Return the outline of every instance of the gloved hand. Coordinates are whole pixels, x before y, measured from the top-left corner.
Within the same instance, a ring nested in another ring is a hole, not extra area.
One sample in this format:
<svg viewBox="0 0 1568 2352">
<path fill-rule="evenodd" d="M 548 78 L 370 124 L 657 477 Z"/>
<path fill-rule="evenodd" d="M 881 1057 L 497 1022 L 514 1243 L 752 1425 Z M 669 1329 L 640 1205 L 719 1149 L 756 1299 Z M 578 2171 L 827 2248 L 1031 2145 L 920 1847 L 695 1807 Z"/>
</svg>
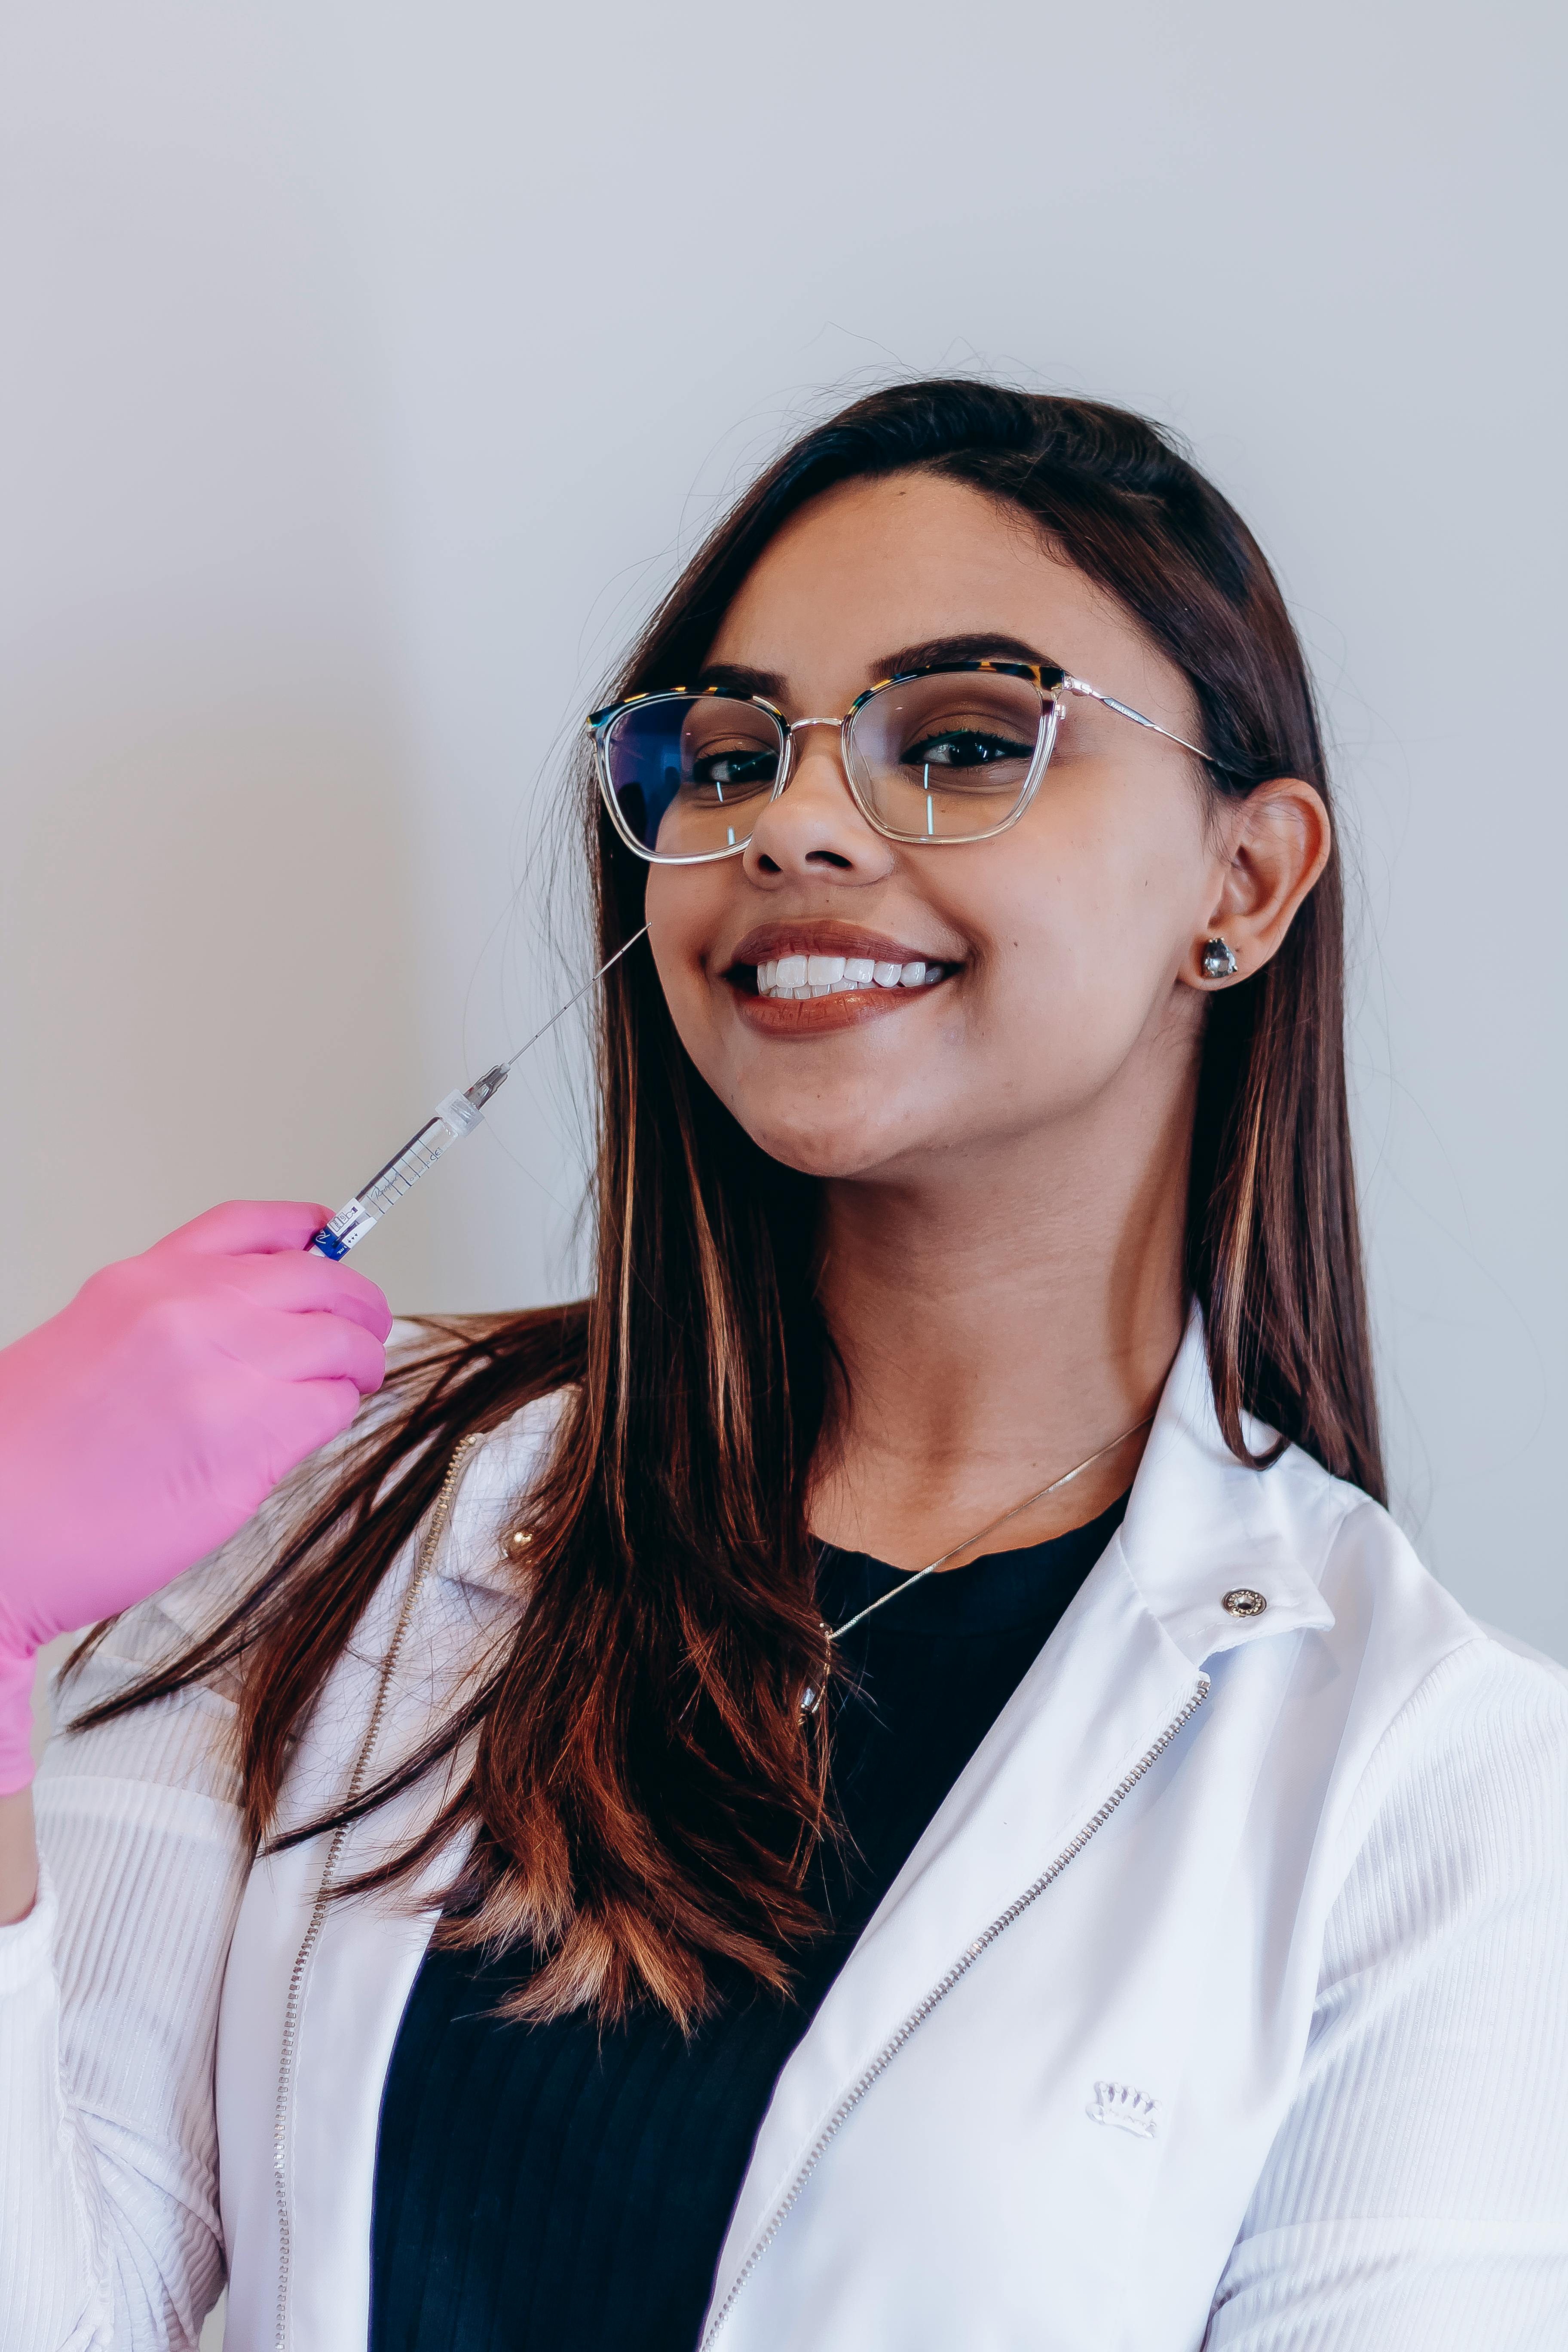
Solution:
<svg viewBox="0 0 1568 2352">
<path fill-rule="evenodd" d="M 350 1423 L 363 1397 L 381 1386 L 391 1315 L 382 1292 L 365 1277 L 304 1248 L 329 1213 L 317 1204 L 232 1202 L 206 1213 L 141 1255 L 96 1273 L 63 1311 L 0 1353 L 0 1795 L 20 1789 L 30 1780 L 29 1729 L 33 1657 L 45 1642 L 139 1601 L 203 1558 L 243 1526 L 286 1474 Z"/>
</svg>

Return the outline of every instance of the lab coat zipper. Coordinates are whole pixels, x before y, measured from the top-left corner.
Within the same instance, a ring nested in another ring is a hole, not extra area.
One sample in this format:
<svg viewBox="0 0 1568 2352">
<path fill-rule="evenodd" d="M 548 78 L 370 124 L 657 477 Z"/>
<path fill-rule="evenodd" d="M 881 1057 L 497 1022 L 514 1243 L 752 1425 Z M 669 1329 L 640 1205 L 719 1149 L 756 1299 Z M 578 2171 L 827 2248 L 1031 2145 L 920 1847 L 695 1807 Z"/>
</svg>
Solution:
<svg viewBox="0 0 1568 2352">
<path fill-rule="evenodd" d="M 332 1832 L 309 1923 L 291 1971 L 285 2006 L 275 2120 L 273 2162 L 279 2237 L 279 2278 L 275 2352 L 288 2352 L 292 2263 L 292 2231 L 288 2179 L 289 2125 L 295 2084 L 300 2024 L 305 1988 L 331 1898 L 336 1869 L 351 1825 L 344 1823 Z M 470 1450 L 483 1441 L 484 1432 L 465 1435 L 454 1451 L 435 1505 L 382 1667 L 371 1716 L 342 1802 L 353 1805 L 365 1785 L 369 1763 L 384 1718 L 388 1692 L 416 1604 L 446 1528 L 458 1483 Z"/>
<path fill-rule="evenodd" d="M 918 2028 L 1004 1931 L 1026 1911 L 1100 1829 L 1201 1706 L 1210 1689 L 1210 1676 L 1202 1674 L 1180 1711 L 1050 1865 L 977 1937 L 906 2018 L 849 2089 L 826 2121 L 791 2184 L 750 2252 L 721 2305 L 703 2333 L 698 2352 L 707 2352 L 728 2320 L 739 2294 L 797 2201 L 816 2167 L 838 2131 Z"/>
</svg>

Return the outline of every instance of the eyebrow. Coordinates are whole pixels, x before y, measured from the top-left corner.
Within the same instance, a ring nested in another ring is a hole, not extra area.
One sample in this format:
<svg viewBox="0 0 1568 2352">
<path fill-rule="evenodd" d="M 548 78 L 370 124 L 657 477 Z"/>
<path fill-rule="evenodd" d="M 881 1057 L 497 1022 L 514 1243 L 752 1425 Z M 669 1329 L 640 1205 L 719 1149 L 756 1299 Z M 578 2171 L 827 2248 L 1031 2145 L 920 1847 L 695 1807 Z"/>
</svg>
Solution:
<svg viewBox="0 0 1568 2352">
<path fill-rule="evenodd" d="M 900 647 L 867 666 L 868 685 L 892 676 L 924 668 L 990 658 L 1017 661 L 1048 669 L 1063 667 L 1026 642 L 1002 632 L 980 631 L 930 639 Z M 787 691 L 787 681 L 782 674 L 738 664 L 720 663 L 706 665 L 695 682 L 698 687 L 717 687 L 742 695 L 753 695 L 781 704 Z"/>
<path fill-rule="evenodd" d="M 782 701 L 786 690 L 786 681 L 781 674 L 737 664 L 720 663 L 705 665 L 693 683 L 697 688 L 719 688 L 742 695 L 755 695 L 776 703 Z"/>
<path fill-rule="evenodd" d="M 1047 655 L 1027 643 L 1003 633 L 982 631 L 941 637 L 906 646 L 882 657 L 881 663 L 868 674 L 874 678 L 926 667 L 992 658 L 1017 661 L 1049 669 L 1060 667 Z"/>
</svg>

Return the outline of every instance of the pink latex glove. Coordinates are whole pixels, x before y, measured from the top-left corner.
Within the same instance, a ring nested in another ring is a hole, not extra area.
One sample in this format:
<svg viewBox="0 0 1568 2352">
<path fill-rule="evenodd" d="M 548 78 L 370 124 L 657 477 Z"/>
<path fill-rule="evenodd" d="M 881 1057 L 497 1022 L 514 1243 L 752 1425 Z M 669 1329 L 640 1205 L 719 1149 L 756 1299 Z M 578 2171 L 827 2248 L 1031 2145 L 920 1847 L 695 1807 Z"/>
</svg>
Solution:
<svg viewBox="0 0 1568 2352">
<path fill-rule="evenodd" d="M 34 1654 L 51 1638 L 120 1611 L 157 1590 L 237 1532 L 289 1471 L 350 1424 L 363 1397 L 381 1386 L 391 1315 L 382 1292 L 365 1277 L 304 1247 L 329 1213 L 317 1203 L 232 1202 L 206 1213 L 141 1255 L 96 1273 L 63 1311 L 0 1353 L 0 1795 L 30 1780 L 30 1699 Z"/>
</svg>

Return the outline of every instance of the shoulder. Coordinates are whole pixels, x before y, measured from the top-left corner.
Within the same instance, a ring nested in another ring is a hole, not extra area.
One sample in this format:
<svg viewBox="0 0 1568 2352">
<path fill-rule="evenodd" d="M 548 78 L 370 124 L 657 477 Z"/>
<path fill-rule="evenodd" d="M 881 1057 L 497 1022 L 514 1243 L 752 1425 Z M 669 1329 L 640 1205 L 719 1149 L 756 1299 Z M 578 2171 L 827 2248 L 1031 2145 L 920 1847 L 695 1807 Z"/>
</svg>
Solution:
<svg viewBox="0 0 1568 2352">
<path fill-rule="evenodd" d="M 1390 1664 L 1401 1654 L 1427 1667 L 1463 1652 L 1465 1675 L 1499 1687 L 1540 1690 L 1546 1704 L 1568 1706 L 1568 1667 L 1473 1615 L 1429 1570 L 1388 1510 L 1354 1486 L 1333 1476 L 1298 1448 L 1291 1446 L 1269 1477 L 1279 1478 L 1280 1498 L 1323 1598 L 1332 1612 L 1340 1646 Z"/>
<path fill-rule="evenodd" d="M 1568 1885 L 1568 1668 L 1475 1618 L 1433 1576 L 1385 1508 L 1293 1448 L 1276 1467 L 1288 1516 L 1299 1528 L 1331 1622 L 1315 1636 L 1321 1663 L 1331 1671 L 1350 1770 L 1342 1781 L 1347 1843 L 1358 1850 L 1380 1817 L 1397 1814 L 1406 1855 L 1485 1849 L 1505 1877 L 1549 1863 L 1561 1896 Z"/>
<path fill-rule="evenodd" d="M 1266 1683 L 1273 1688 L 1268 1733 L 1280 1802 L 1299 1820 L 1303 1807 L 1312 1817 L 1311 1843 L 1329 1870 L 1353 1853 L 1371 1820 L 1397 1787 L 1429 1790 L 1426 1813 L 1413 1793 L 1409 1834 L 1438 1839 L 1459 1834 L 1458 1813 L 1479 1822 L 1510 1786 L 1521 1812 L 1541 1824 L 1554 1821 L 1568 1782 L 1568 1674 L 1476 1620 L 1430 1572 L 1385 1507 L 1292 1444 L 1261 1469 L 1276 1433 L 1256 1421 L 1243 1425 L 1253 1463 L 1232 1454 L 1218 1428 L 1203 1351 L 1191 1336 L 1169 1381 L 1123 1528 L 1124 1543 L 1142 1596 L 1194 1665 L 1205 1664 L 1246 1705 L 1258 1704 Z M 1232 1619 L 1225 1607 L 1226 1585 L 1254 1589 L 1266 1605 Z"/>
<path fill-rule="evenodd" d="M 1568 1678 L 1497 1638 L 1431 1575 L 1386 1509 L 1295 1444 L 1276 1453 L 1277 1433 L 1255 1419 L 1243 1419 L 1244 1454 L 1234 1453 L 1220 1430 L 1200 1326 L 1194 1323 L 1167 1381 L 1120 1535 L 1121 1554 L 1143 1604 L 1194 1666 L 1225 1660 L 1227 1680 L 1279 1672 L 1288 1654 L 1297 1658 L 1286 1715 L 1296 1734 L 1323 1742 L 1323 1761 L 1341 1787 L 1432 1674 L 1454 1659 L 1458 1675 L 1497 1680 L 1520 1673 L 1555 1696 L 1568 1690 Z M 1234 1587 L 1258 1602 L 1231 1614 Z M 1300 1645 L 1289 1654 L 1279 1648 L 1281 1636 Z"/>
</svg>

